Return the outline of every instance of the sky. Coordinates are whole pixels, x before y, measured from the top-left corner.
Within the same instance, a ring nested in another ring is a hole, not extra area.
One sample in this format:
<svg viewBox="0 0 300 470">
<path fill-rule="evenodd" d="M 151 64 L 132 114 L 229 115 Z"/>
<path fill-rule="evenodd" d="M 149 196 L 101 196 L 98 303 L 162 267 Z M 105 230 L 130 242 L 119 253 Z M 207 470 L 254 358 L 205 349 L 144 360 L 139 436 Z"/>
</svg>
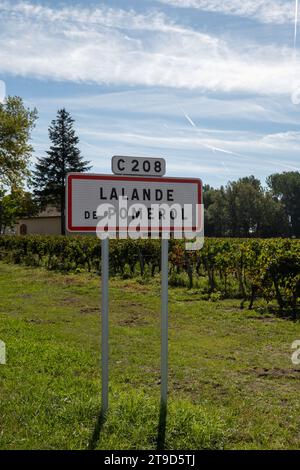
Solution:
<svg viewBox="0 0 300 470">
<path fill-rule="evenodd" d="M 42 0 L 14 1 L 0 0 L 0 79 L 6 84 L 6 94 L 22 96 L 27 107 L 38 109 L 39 118 L 32 134 L 32 143 L 34 147 L 33 165 L 37 157 L 43 157 L 50 144 L 47 130 L 58 109 L 65 107 L 74 119 L 83 157 L 91 162 L 95 173 L 111 173 L 111 156 L 122 155 L 165 157 L 168 176 L 193 176 L 201 178 L 203 183 L 217 187 L 237 178 L 253 174 L 265 184 L 266 177 L 274 172 L 299 171 L 300 135 L 300 36 L 296 0 L 174 0 L 46 1 Z"/>
</svg>

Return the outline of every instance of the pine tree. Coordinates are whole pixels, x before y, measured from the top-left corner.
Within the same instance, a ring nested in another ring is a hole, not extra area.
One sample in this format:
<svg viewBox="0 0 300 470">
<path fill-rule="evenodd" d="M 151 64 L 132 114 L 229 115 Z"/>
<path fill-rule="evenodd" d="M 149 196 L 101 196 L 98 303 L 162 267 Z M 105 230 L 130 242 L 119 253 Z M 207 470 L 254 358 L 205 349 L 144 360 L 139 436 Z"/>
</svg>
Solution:
<svg viewBox="0 0 300 470">
<path fill-rule="evenodd" d="M 91 168 L 88 161 L 84 161 L 77 146 L 79 142 L 79 138 L 77 137 L 73 128 L 74 121 L 69 113 L 64 109 L 58 110 L 56 119 L 52 121 L 48 130 L 50 139 L 52 144 L 47 152 L 47 156 L 43 158 L 39 158 L 34 170 L 32 182 L 34 187 L 34 195 L 39 204 L 40 208 L 42 209 L 51 204 L 60 209 L 61 215 L 61 233 L 65 235 L 65 181 L 67 173 L 72 172 L 82 172 L 87 171 Z"/>
</svg>

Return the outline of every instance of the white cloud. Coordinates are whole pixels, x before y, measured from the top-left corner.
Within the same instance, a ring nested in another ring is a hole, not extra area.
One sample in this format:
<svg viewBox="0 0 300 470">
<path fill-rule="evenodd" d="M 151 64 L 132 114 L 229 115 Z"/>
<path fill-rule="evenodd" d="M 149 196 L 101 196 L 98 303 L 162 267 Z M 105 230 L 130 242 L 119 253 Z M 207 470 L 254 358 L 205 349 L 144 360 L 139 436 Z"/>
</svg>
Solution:
<svg viewBox="0 0 300 470">
<path fill-rule="evenodd" d="M 295 10 L 295 4 L 294 0 L 212 0 L 158 0 L 159 2 L 177 7 L 198 9 L 203 11 L 212 12 L 249 18 L 254 19 L 262 23 L 269 23 L 282 24 L 294 22 Z"/>
<path fill-rule="evenodd" d="M 261 144 L 266 147 L 275 149 L 281 151 L 285 150 L 290 152 L 294 151 L 299 152 L 300 150 L 300 132 L 296 131 L 286 131 L 288 132 L 283 132 L 271 134 L 264 136 L 261 140 Z"/>
<path fill-rule="evenodd" d="M 262 136 L 254 132 L 223 131 L 223 136 L 218 135 L 218 130 L 208 132 L 204 131 L 195 132 L 185 127 L 180 128 L 176 127 L 171 128 L 167 134 L 164 129 L 159 133 L 157 129 L 152 129 L 147 134 L 141 125 L 141 128 L 134 131 L 110 131 L 105 129 L 79 128 L 80 134 L 91 139 L 99 140 L 101 142 L 107 140 L 112 142 L 116 141 L 131 144 L 156 147 L 162 149 L 167 149 L 174 148 L 184 150 L 219 152 L 226 153 L 232 157 L 243 158 L 247 158 L 247 151 L 253 155 L 253 152 L 269 150 L 279 154 L 283 150 L 287 150 L 291 153 L 294 151 L 298 153 L 300 149 L 300 132 L 291 132 L 270 134 Z"/>
<path fill-rule="evenodd" d="M 130 154 L 172 156 L 171 163 L 178 157 L 185 162 L 189 156 L 194 163 L 198 160 L 205 164 L 217 165 L 225 159 L 227 167 L 245 174 L 263 166 L 269 168 L 267 172 L 272 173 L 274 165 L 270 161 L 278 161 L 278 167 L 296 167 L 300 149 L 300 132 L 266 132 L 266 126 L 276 129 L 280 126 L 286 128 L 285 115 L 278 112 L 284 102 L 279 102 L 274 110 L 270 109 L 269 114 L 266 106 L 273 104 L 273 100 L 262 100 L 261 105 L 249 99 L 243 100 L 210 99 L 202 96 L 193 98 L 194 93 L 182 92 L 168 94 L 162 90 L 139 89 L 127 91 L 86 96 L 46 99 L 29 102 L 29 106 L 36 104 L 40 110 L 46 109 L 52 113 L 42 117 L 35 132 L 43 132 L 47 141 L 46 129 L 57 108 L 64 105 L 76 120 L 76 127 L 85 156 L 92 159 L 97 168 L 105 155 L 120 154 Z M 184 169 L 183 174 L 191 173 L 190 164 Z M 177 167 L 168 167 L 170 171 L 177 172 Z M 194 122 L 194 126 L 190 123 L 185 114 Z M 216 116 L 222 119 L 216 123 Z"/>
<path fill-rule="evenodd" d="M 106 114 L 126 115 L 126 119 L 131 118 L 137 113 L 144 119 L 153 119 L 157 117 L 164 119 L 164 124 L 168 125 L 169 120 L 174 121 L 174 119 L 183 121 L 185 112 L 196 122 L 198 128 L 207 126 L 207 121 L 217 121 L 230 122 L 231 128 L 243 121 L 247 121 L 250 126 L 260 126 L 263 122 L 284 124 L 285 128 L 287 124 L 300 125 L 299 107 L 292 104 L 287 97 L 246 96 L 234 97 L 230 95 L 223 95 L 205 94 L 187 90 L 177 90 L 141 87 L 127 89 L 120 91 L 112 90 L 101 93 L 95 93 L 67 96 L 59 96 L 37 97 L 27 102 L 29 106 L 41 108 L 46 107 L 54 111 L 61 106 L 72 109 L 76 114 L 86 118 L 95 114 L 108 115 Z M 234 122 L 238 119 L 238 123 Z"/>
<path fill-rule="evenodd" d="M 278 95 L 290 93 L 294 78 L 299 70 L 291 60 L 292 50 L 246 42 L 233 36 L 219 37 L 183 26 L 158 11 L 146 11 L 142 14 L 134 11 L 100 6 L 96 8 L 55 7 L 51 8 L 29 3 L 0 2 L 0 72 L 44 79 L 115 84 L 140 85 L 144 87 L 132 87 L 121 92 L 65 96 L 37 98 L 33 90 L 30 105 L 37 105 L 41 116 L 34 134 L 34 143 L 39 156 L 49 146 L 46 129 L 58 106 L 67 106 L 76 120 L 76 126 L 85 158 L 92 160 L 96 171 L 109 169 L 109 157 L 112 153 L 159 155 L 166 157 L 169 173 L 177 175 L 202 174 L 225 180 L 253 172 L 266 175 L 283 168 L 296 168 L 300 147 L 300 132 L 278 132 L 280 128 L 287 129 L 287 123 L 299 124 L 298 110 L 287 98 Z M 255 17 L 255 11 L 249 12 L 249 4 L 260 3 L 244 1 L 244 10 L 237 10 L 241 16 Z M 239 2 L 206 1 L 207 5 L 218 5 L 225 10 Z M 246 92 L 252 95 L 213 94 L 204 95 L 206 91 L 229 92 Z M 273 15 L 280 3 L 274 0 Z"/>
<path fill-rule="evenodd" d="M 0 72 L 47 79 L 92 82 L 96 83 L 157 86 L 229 92 L 233 91 L 272 94 L 290 93 L 292 77 L 297 71 L 290 59 L 291 51 L 285 48 L 280 49 L 272 46 L 261 47 L 257 44 L 231 44 L 220 38 L 182 27 L 161 13 L 153 12 L 138 14 L 132 10 L 125 10 L 109 8 L 103 6 L 95 9 L 66 7 L 57 9 L 26 3 L 12 4 L 0 1 Z"/>
</svg>

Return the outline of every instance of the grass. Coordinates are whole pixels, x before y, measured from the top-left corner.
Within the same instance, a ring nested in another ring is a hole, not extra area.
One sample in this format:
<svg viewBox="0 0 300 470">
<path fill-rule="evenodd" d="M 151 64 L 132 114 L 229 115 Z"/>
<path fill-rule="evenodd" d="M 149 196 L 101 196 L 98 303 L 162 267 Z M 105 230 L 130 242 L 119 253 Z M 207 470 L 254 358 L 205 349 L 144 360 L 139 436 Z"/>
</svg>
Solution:
<svg viewBox="0 0 300 470">
<path fill-rule="evenodd" d="M 84 273 L 75 275 L 58 273 L 0 263 L 0 339 L 6 343 L 7 365 L 0 365 L 0 449 L 155 449 L 162 445 L 167 449 L 299 449 L 300 433 L 299 417 L 300 407 L 299 392 L 300 368 L 291 363 L 291 343 L 300 337 L 300 323 L 253 311 L 239 310 L 239 300 L 204 301 L 197 290 L 170 288 L 169 373 L 169 401 L 164 441 L 158 444 L 160 357 L 160 294 L 159 279 L 143 281 L 112 279 L 110 283 L 110 410 L 104 423 L 100 418 L 101 400 L 100 359 L 101 318 L 99 312 L 100 282 L 98 277 Z"/>
</svg>

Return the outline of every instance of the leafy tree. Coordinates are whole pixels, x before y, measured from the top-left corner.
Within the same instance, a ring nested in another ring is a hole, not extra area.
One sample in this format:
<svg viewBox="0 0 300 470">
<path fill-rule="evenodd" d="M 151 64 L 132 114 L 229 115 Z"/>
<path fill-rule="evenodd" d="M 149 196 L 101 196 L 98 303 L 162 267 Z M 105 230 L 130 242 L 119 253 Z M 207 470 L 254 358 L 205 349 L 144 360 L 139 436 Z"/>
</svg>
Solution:
<svg viewBox="0 0 300 470">
<path fill-rule="evenodd" d="M 4 190 L 0 190 L 0 234 L 4 234 L 7 228 L 12 229 L 16 223 L 19 218 L 35 215 L 38 211 L 37 206 L 34 201 L 31 193 L 27 192 L 18 189 L 16 190 L 12 190 L 10 194 L 6 194 Z"/>
<path fill-rule="evenodd" d="M 67 173 L 72 172 L 82 172 L 87 171 L 91 168 L 88 161 L 84 161 L 77 146 L 80 140 L 76 135 L 73 126 L 74 121 L 69 113 L 64 109 L 58 110 L 56 120 L 52 120 L 49 130 L 49 137 L 52 143 L 46 157 L 42 158 L 38 158 L 33 177 L 32 182 L 34 186 L 34 194 L 41 208 L 45 208 L 49 203 L 54 205 L 61 211 L 61 233 L 65 235 L 65 181 Z"/>
<path fill-rule="evenodd" d="M 207 184 L 208 185 L 203 185 L 203 194 L 204 214 L 205 228 L 205 232 L 207 236 L 213 236 L 214 234 L 214 227 L 213 222 L 211 226 L 210 221 L 210 219 L 208 215 L 208 211 L 209 207 L 213 204 L 214 199 L 214 195 L 216 191 L 216 190 L 209 185 Z"/>
<path fill-rule="evenodd" d="M 275 198 L 274 198 L 270 192 L 266 192 L 263 198 L 261 208 L 261 213 L 260 220 L 258 224 L 256 236 L 263 237 L 270 237 L 279 236 L 284 237 L 289 235 L 289 227 L 288 218 L 283 204 Z"/>
<path fill-rule="evenodd" d="M 30 157 L 33 151 L 33 147 L 29 143 L 30 136 L 31 132 L 34 127 L 37 116 L 37 109 L 31 110 L 25 107 L 22 98 L 9 96 L 0 105 L 0 188 L 9 187 L 22 187 L 25 179 L 29 174 L 28 166 Z"/>
<path fill-rule="evenodd" d="M 228 232 L 228 204 L 224 187 L 222 185 L 221 188 L 217 190 L 210 188 L 209 193 L 209 200 L 207 197 L 206 201 L 207 207 L 205 211 L 205 231 L 206 235 L 211 236 L 225 236 Z"/>
<path fill-rule="evenodd" d="M 285 172 L 281 174 L 273 174 L 267 178 L 267 182 L 274 196 L 278 197 L 284 206 L 287 214 L 290 220 L 291 230 L 289 235 L 300 237 L 300 172 Z"/>
<path fill-rule="evenodd" d="M 230 231 L 232 236 L 250 236 L 255 234 L 261 215 L 261 203 L 263 196 L 263 190 L 261 187 L 260 181 L 253 176 L 242 178 L 235 182 L 229 182 L 226 188 L 226 196 L 228 203 L 228 212 Z"/>
<path fill-rule="evenodd" d="M 270 192 L 262 188 L 260 181 L 253 176 L 241 178 L 237 181 L 230 181 L 225 188 L 215 189 L 207 185 L 204 188 L 205 222 L 205 232 L 207 236 L 260 237 L 286 236 L 289 234 L 288 225 L 288 219 L 284 204 Z"/>
</svg>

